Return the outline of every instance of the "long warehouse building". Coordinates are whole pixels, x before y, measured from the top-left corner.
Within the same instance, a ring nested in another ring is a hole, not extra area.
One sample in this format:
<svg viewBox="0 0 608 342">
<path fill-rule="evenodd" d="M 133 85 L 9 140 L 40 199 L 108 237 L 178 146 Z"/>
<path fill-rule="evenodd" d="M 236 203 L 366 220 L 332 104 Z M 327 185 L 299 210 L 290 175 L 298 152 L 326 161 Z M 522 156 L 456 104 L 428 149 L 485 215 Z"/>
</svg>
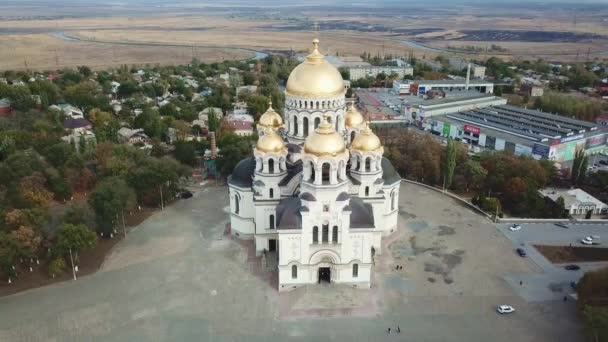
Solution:
<svg viewBox="0 0 608 342">
<path fill-rule="evenodd" d="M 567 162 L 574 159 L 575 152 L 579 149 L 583 149 L 589 154 L 608 152 L 606 141 L 608 137 L 608 129 L 589 122 L 577 120 L 554 114 L 507 105 L 499 105 L 447 114 L 433 117 L 424 121 L 423 127 L 435 134 L 460 140 L 470 145 L 497 151 L 506 150 L 518 155 L 528 155 L 540 159 L 547 159 L 559 162 Z"/>
</svg>

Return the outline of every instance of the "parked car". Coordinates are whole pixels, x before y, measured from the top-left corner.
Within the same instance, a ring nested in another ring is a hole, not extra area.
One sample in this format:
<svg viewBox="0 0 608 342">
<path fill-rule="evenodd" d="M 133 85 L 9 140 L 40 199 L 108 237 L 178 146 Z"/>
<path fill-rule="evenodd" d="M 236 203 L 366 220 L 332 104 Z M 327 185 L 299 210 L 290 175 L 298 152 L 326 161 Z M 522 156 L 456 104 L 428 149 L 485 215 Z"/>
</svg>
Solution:
<svg viewBox="0 0 608 342">
<path fill-rule="evenodd" d="M 573 264 L 569 265 L 565 265 L 567 266 L 563 267 L 567 270 L 576 271 L 576 270 L 580 270 L 580 266 Z"/>
<path fill-rule="evenodd" d="M 524 250 L 521 248 L 517 248 L 516 250 L 517 254 L 521 257 L 526 257 L 526 253 L 525 250 Z"/>
<path fill-rule="evenodd" d="M 601 165 L 608 165 L 608 161 L 604 160 L 600 160 L 599 163 Z"/>
<path fill-rule="evenodd" d="M 497 312 L 501 314 L 509 314 L 514 312 L 515 310 L 512 306 L 508 305 L 501 305 L 497 307 Z"/>
<path fill-rule="evenodd" d="M 522 228 L 521 225 L 515 224 L 514 224 L 509 227 L 510 232 L 511 231 L 517 231 L 521 229 Z"/>
<path fill-rule="evenodd" d="M 555 226 L 562 228 L 568 229 L 569 228 L 567 224 L 561 223 L 555 223 Z"/>
<path fill-rule="evenodd" d="M 193 196 L 192 192 L 188 191 L 183 191 L 185 192 L 181 192 L 179 196 L 180 198 L 185 199 L 191 198 Z"/>
</svg>

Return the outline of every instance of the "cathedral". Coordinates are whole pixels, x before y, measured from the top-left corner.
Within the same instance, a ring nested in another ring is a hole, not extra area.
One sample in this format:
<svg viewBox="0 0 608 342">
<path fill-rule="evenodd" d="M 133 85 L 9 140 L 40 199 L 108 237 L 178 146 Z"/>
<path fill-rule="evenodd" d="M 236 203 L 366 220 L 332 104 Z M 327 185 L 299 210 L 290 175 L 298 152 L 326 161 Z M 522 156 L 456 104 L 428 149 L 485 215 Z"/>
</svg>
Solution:
<svg viewBox="0 0 608 342">
<path fill-rule="evenodd" d="M 387 158 L 383 158 L 383 145 L 355 106 L 347 106 L 343 79 L 339 71 L 325 60 L 318 47 L 319 41 L 315 38 L 312 52 L 291 73 L 286 84 L 284 117 L 270 107 L 260 118 L 257 127 L 259 139 L 253 149 L 253 156 L 238 163 L 229 179 L 231 234 L 241 239 L 254 239 L 256 255 L 278 258 L 278 291 L 287 291 L 306 284 L 339 283 L 364 288 L 370 288 L 375 255 L 381 254 L 381 238 L 397 229 L 400 177 Z"/>
</svg>

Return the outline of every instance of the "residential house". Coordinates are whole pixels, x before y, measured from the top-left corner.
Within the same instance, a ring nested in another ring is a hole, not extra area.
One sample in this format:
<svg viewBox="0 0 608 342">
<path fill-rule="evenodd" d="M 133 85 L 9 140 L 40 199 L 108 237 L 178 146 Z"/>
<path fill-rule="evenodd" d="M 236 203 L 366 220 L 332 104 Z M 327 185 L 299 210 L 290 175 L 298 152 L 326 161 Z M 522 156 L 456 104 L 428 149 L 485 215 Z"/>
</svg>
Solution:
<svg viewBox="0 0 608 342">
<path fill-rule="evenodd" d="M 68 118 L 75 119 L 83 119 L 84 117 L 82 110 L 69 104 L 60 104 L 56 105 L 53 105 L 48 108 L 51 110 L 56 110 L 64 113 Z"/>
</svg>

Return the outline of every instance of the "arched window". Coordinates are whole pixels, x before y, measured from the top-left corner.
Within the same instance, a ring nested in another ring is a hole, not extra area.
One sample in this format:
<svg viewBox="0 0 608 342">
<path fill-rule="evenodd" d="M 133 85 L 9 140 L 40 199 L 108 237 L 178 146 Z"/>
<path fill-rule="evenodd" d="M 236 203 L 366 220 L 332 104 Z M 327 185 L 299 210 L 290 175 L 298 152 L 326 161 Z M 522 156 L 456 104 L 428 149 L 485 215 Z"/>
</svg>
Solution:
<svg viewBox="0 0 608 342">
<path fill-rule="evenodd" d="M 310 166 L 311 171 L 310 176 L 311 174 L 310 178 L 310 181 L 313 182 L 315 181 L 315 167 L 313 163 L 311 161 Z"/>
<path fill-rule="evenodd" d="M 272 189 L 269 189 L 269 197 L 272 198 L 274 197 L 274 189 L 270 188 Z"/>
<path fill-rule="evenodd" d="M 355 138 L 356 131 L 355 133 L 354 129 L 351 133 L 351 140 L 350 138 L 351 144 L 352 142 Z"/>
<path fill-rule="evenodd" d="M 296 265 L 292 265 L 291 273 L 292 279 L 297 279 L 297 267 Z"/>
<path fill-rule="evenodd" d="M 329 236 L 329 229 L 328 225 L 323 225 L 322 228 L 322 242 L 327 244 Z"/>
<path fill-rule="evenodd" d="M 318 243 L 318 228 L 319 227 L 315 226 L 313 228 L 313 242 L 314 244 Z"/>
<path fill-rule="evenodd" d="M 309 132 L 309 119 L 306 117 L 304 117 L 303 122 L 303 131 L 305 136 L 308 136 Z"/>
<path fill-rule="evenodd" d="M 353 264 L 352 273 L 352 277 L 354 278 L 358 277 L 358 264 Z"/>
<path fill-rule="evenodd" d="M 319 109 L 319 101 L 316 102 L 316 107 L 314 108 Z"/>
<path fill-rule="evenodd" d="M 294 135 L 298 135 L 299 130 L 298 127 L 298 123 L 297 118 L 294 114 L 293 118 L 294 126 Z"/>
<path fill-rule="evenodd" d="M 365 161 L 365 171 L 367 172 L 371 171 L 371 158 L 366 158 Z"/>
<path fill-rule="evenodd" d="M 394 210 L 395 208 L 395 194 L 394 190 L 391 194 L 391 210 Z"/>
<path fill-rule="evenodd" d="M 275 219 L 274 215 L 270 215 L 269 218 L 269 223 L 270 229 L 275 229 Z"/>
<path fill-rule="evenodd" d="M 274 159 L 270 158 L 268 161 L 269 174 L 270 173 L 274 173 Z"/>
<path fill-rule="evenodd" d="M 314 127 L 315 129 L 319 126 L 321 119 L 318 117 L 314 119 Z"/>
<path fill-rule="evenodd" d="M 235 205 L 235 213 L 238 214 L 239 212 L 239 199 L 238 194 L 236 194 L 234 195 Z"/>
<path fill-rule="evenodd" d="M 332 241 L 333 243 L 337 243 L 338 241 L 338 227 L 336 226 L 334 226 L 332 230 Z"/>
<path fill-rule="evenodd" d="M 365 196 L 368 197 L 369 195 L 369 188 L 367 185 L 365 188 Z"/>
<path fill-rule="evenodd" d="M 325 182 L 329 182 L 330 180 L 330 170 L 331 172 L 330 164 L 328 163 L 324 163 L 322 166 L 322 181 Z"/>
</svg>

